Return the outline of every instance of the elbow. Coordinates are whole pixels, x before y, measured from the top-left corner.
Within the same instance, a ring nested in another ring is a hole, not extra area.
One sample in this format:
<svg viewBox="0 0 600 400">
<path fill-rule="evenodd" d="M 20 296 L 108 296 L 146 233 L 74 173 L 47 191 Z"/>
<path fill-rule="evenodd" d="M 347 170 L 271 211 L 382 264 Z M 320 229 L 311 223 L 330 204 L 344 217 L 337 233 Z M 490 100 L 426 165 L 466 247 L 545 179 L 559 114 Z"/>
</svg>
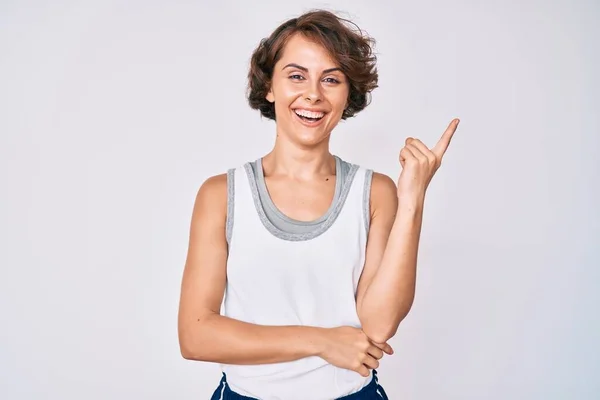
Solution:
<svg viewBox="0 0 600 400">
<path fill-rule="evenodd" d="M 188 360 L 195 360 L 192 353 L 188 350 L 180 347 L 180 353 L 183 359 Z"/>
<path fill-rule="evenodd" d="M 407 309 L 393 317 L 385 318 L 361 318 L 362 326 L 363 331 L 369 339 L 375 343 L 380 344 L 385 343 L 396 335 L 399 325 L 402 321 L 407 316 L 410 309 Z"/>
<path fill-rule="evenodd" d="M 199 357 L 198 356 L 197 352 L 194 351 L 194 348 L 187 343 L 180 341 L 180 353 L 183 358 L 187 360 L 195 360 L 197 361 Z"/>
<path fill-rule="evenodd" d="M 389 340 L 395 335 L 397 331 L 397 327 L 393 327 L 375 326 L 365 325 L 362 329 L 368 338 L 373 342 L 377 344 L 384 344 Z"/>
<path fill-rule="evenodd" d="M 211 362 L 215 362 L 215 347 L 212 339 L 215 335 L 211 334 L 212 330 L 207 318 L 201 318 L 199 319 L 195 317 L 193 323 L 186 323 L 184 319 L 180 320 L 178 327 L 178 333 L 180 353 L 183 358 L 187 360 Z"/>
<path fill-rule="evenodd" d="M 210 361 L 207 352 L 207 346 L 203 345 L 200 336 L 200 332 L 194 331 L 184 330 L 180 330 L 179 335 L 179 343 L 180 353 L 183 358 L 187 360 L 198 361 Z"/>
<path fill-rule="evenodd" d="M 202 356 L 198 348 L 192 341 L 187 338 L 180 336 L 179 342 L 180 352 L 181 356 L 187 360 L 202 361 Z"/>
<path fill-rule="evenodd" d="M 180 341 L 180 353 L 183 358 L 187 360 L 194 361 L 213 362 L 216 360 L 213 360 L 208 352 L 208 349 L 204 346 L 200 345 L 197 343 L 191 343 L 188 341 Z"/>
</svg>

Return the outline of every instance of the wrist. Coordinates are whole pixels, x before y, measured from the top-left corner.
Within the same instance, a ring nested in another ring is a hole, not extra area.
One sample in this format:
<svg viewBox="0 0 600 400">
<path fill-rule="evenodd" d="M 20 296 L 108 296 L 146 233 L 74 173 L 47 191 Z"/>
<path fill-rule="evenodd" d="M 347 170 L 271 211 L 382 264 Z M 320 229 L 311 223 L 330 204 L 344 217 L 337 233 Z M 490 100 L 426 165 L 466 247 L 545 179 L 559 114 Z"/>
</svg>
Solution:
<svg viewBox="0 0 600 400">
<path fill-rule="evenodd" d="M 425 197 L 424 193 L 416 193 L 412 194 L 406 194 L 398 196 L 398 213 L 413 212 L 419 212 L 423 210 Z"/>
<path fill-rule="evenodd" d="M 322 357 L 326 351 L 327 347 L 327 340 L 329 329 L 325 328 L 315 327 L 311 327 L 308 337 L 309 348 L 308 350 L 310 355 Z"/>
</svg>

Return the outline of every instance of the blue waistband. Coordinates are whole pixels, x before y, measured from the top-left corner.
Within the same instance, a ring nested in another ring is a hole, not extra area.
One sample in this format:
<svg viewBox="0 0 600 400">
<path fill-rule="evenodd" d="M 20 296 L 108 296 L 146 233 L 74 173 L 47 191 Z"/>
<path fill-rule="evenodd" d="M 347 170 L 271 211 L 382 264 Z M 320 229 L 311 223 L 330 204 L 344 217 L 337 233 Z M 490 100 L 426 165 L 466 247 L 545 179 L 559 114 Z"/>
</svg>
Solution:
<svg viewBox="0 0 600 400">
<path fill-rule="evenodd" d="M 388 397 L 383 388 L 378 382 L 377 371 L 373 369 L 373 377 L 370 383 L 359 391 L 355 393 L 347 395 L 335 400 L 374 400 L 378 399 L 389 400 Z M 226 376 L 224 372 L 218 387 L 213 394 L 210 400 L 259 400 L 254 398 L 241 395 L 232 391 L 227 383 Z"/>
</svg>

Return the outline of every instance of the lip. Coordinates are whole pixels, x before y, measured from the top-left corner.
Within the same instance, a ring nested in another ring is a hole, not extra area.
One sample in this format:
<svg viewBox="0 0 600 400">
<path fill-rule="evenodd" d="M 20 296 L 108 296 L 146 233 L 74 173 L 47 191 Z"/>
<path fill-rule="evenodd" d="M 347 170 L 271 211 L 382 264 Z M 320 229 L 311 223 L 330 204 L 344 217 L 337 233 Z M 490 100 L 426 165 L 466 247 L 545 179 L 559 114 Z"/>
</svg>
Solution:
<svg viewBox="0 0 600 400">
<path fill-rule="evenodd" d="M 291 111 L 295 119 L 303 125 L 309 127 L 316 127 L 320 125 L 324 120 L 327 113 L 323 111 L 319 110 L 313 110 L 305 108 L 297 108 L 304 110 L 318 112 L 322 112 L 326 114 L 323 117 L 317 121 L 312 122 L 304 120 L 298 116 L 294 110 Z"/>
<path fill-rule="evenodd" d="M 327 113 L 327 111 L 320 109 L 307 108 L 301 107 L 300 107 L 292 109 L 295 111 L 296 110 L 302 110 L 311 112 L 326 113 Z"/>
</svg>

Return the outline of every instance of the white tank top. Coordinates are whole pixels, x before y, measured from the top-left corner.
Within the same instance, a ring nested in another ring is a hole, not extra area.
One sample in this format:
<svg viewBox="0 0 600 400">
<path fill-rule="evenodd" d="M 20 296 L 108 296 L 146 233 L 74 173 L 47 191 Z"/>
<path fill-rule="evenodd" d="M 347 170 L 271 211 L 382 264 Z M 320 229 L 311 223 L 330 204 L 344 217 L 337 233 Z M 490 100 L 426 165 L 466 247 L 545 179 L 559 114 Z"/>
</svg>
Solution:
<svg viewBox="0 0 600 400">
<path fill-rule="evenodd" d="M 227 264 L 227 281 L 222 314 L 235 319 L 259 325 L 298 325 L 330 328 L 342 326 L 361 327 L 356 310 L 355 294 L 364 263 L 369 221 L 369 197 L 372 172 L 352 164 L 338 201 L 333 203 L 327 218 L 314 231 L 299 233 L 282 231 L 269 221 L 261 204 L 251 163 L 243 166 L 228 172 L 228 198 L 227 235 L 229 242 L 229 254 Z M 329 400 L 357 392 L 369 383 L 373 376 L 364 378 L 356 372 L 336 367 L 316 355 L 295 361 L 258 365 L 221 365 L 231 389 L 241 395 L 267 400 Z"/>
</svg>

